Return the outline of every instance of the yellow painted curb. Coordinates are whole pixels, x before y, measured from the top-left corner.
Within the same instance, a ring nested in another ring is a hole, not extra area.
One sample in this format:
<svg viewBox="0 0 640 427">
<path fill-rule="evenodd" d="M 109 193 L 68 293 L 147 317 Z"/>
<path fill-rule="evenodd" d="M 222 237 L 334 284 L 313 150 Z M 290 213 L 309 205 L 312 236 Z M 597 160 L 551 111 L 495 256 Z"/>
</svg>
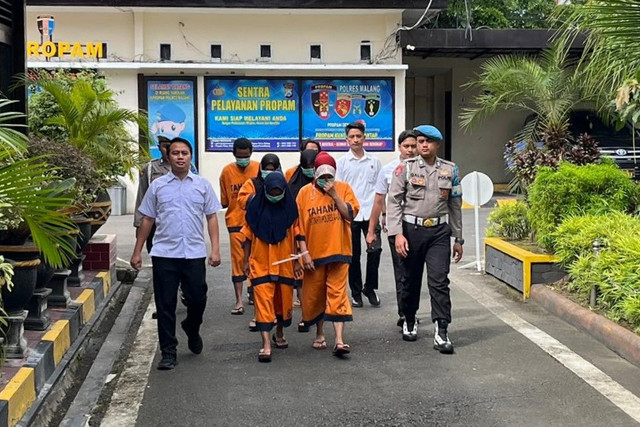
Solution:
<svg viewBox="0 0 640 427">
<path fill-rule="evenodd" d="M 95 304 L 94 289 L 86 289 L 74 300 L 82 306 L 82 324 L 85 325 L 93 315 L 95 312 Z"/>
<path fill-rule="evenodd" d="M 8 401 L 8 413 L 9 417 L 8 422 L 9 426 L 15 426 L 22 418 L 32 404 L 36 399 L 35 377 L 34 368 L 22 367 L 18 371 L 0 393 L 0 400 Z"/>
<path fill-rule="evenodd" d="M 51 341 L 53 342 L 54 352 L 54 361 L 56 366 L 58 365 L 65 353 L 70 348 L 70 326 L 68 320 L 58 320 L 52 325 L 50 329 L 42 338 L 42 340 Z"/>
<path fill-rule="evenodd" d="M 495 183 L 494 186 L 494 191 L 497 192 L 504 192 L 509 190 L 509 184 L 507 183 L 503 184 Z"/>
<path fill-rule="evenodd" d="M 558 262 L 558 258 L 554 255 L 542 254 L 536 254 L 519 247 L 499 238 L 485 238 L 485 245 L 490 246 L 512 257 L 521 261 L 523 265 L 523 299 L 527 300 L 530 296 L 531 282 L 531 263 L 553 263 Z"/>
<path fill-rule="evenodd" d="M 473 209 L 474 207 L 474 206 L 464 201 L 463 200 L 461 208 L 464 209 Z"/>
<path fill-rule="evenodd" d="M 111 276 L 108 271 L 102 271 L 96 275 L 96 277 L 101 278 L 103 282 L 103 296 L 106 297 L 110 289 L 111 285 Z"/>
</svg>

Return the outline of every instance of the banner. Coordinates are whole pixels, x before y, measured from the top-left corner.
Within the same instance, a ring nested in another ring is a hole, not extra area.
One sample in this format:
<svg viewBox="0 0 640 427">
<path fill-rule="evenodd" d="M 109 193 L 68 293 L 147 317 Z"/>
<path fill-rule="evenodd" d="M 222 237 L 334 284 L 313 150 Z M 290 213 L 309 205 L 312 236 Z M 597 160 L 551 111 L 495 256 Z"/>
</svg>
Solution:
<svg viewBox="0 0 640 427">
<path fill-rule="evenodd" d="M 302 80 L 302 139 L 310 138 L 320 142 L 324 150 L 348 150 L 345 132 L 345 126 L 352 122 L 362 122 L 365 126 L 366 132 L 365 149 L 372 151 L 392 151 L 394 147 L 394 88 L 392 79 L 360 79 L 356 80 Z"/>
<path fill-rule="evenodd" d="M 299 123 L 299 92 L 297 79 L 209 79 L 205 80 L 206 106 L 206 151 L 232 151 L 233 139 L 244 137 L 251 140 L 255 151 L 298 151 L 300 134 Z"/>
<path fill-rule="evenodd" d="M 195 99 L 195 80 L 175 80 L 147 80 L 147 110 L 149 114 L 149 132 L 154 138 L 153 142 L 149 147 L 151 158 L 160 158 L 161 154 L 158 147 L 158 141 L 164 138 L 171 139 L 179 137 L 189 140 L 193 149 L 192 162 L 195 166 L 197 153 L 196 146 Z"/>
</svg>

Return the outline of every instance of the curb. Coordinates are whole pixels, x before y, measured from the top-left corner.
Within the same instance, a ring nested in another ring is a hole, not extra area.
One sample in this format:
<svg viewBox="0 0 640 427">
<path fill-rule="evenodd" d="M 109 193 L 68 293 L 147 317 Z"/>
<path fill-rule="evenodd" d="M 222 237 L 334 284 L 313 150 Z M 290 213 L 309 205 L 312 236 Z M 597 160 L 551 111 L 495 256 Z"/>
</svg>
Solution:
<svg viewBox="0 0 640 427">
<path fill-rule="evenodd" d="M 634 365 L 640 367 L 640 336 L 609 320 L 571 301 L 555 292 L 544 285 L 536 284 L 531 287 L 531 298 L 548 311 L 587 333 Z"/>
<path fill-rule="evenodd" d="M 0 392 L 0 427 L 9 426 L 15 426 L 30 410 L 54 372 L 64 364 L 64 357 L 80 335 L 81 329 L 89 324 L 96 312 L 96 308 L 105 297 L 111 287 L 111 274 L 107 271 L 100 271 L 72 303 L 62 315 L 62 319 L 53 322 L 34 349 L 30 352 L 26 360 Z"/>
</svg>

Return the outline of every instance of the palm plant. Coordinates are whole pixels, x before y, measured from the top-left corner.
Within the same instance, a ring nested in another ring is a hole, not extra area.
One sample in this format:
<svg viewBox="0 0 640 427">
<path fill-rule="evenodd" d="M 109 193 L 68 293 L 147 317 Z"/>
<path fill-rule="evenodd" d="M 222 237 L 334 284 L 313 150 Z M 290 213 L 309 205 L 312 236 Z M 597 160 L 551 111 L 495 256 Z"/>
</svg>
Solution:
<svg viewBox="0 0 640 427">
<path fill-rule="evenodd" d="M 531 56 L 496 56 L 486 61 L 482 66 L 479 76 L 464 86 L 479 92 L 472 100 L 472 105 L 464 109 L 460 115 L 462 128 L 469 128 L 502 111 L 518 110 L 531 113 L 533 117 L 516 136 L 517 141 L 534 142 L 541 140 L 561 139 L 566 137 L 568 130 L 568 121 L 569 113 L 577 104 L 592 99 L 592 94 L 586 94 L 582 89 L 582 76 L 568 65 L 566 44 L 558 41 L 545 51 L 539 59 Z"/>
<path fill-rule="evenodd" d="M 68 240 L 68 234 L 78 229 L 61 210 L 69 207 L 70 198 L 60 191 L 60 182 L 50 178 L 51 167 L 47 165 L 42 157 L 26 158 L 22 157 L 26 150 L 26 136 L 18 131 L 17 126 L 13 124 L 22 114 L 10 111 L 9 108 L 14 101 L 0 99 L 0 141 L 0 236 L 5 244 L 23 240 L 30 235 L 45 259 L 52 267 L 62 267 L 75 253 Z"/>
<path fill-rule="evenodd" d="M 586 35 L 586 39 L 584 53 L 578 68 L 583 77 L 585 88 L 603 94 L 598 100 L 601 107 L 610 106 L 610 101 L 615 98 L 615 93 L 623 84 L 626 79 L 634 78 L 640 67 L 640 34 L 637 30 L 640 26 L 640 10 L 637 0 L 607 0 L 605 1 L 590 1 L 586 4 L 568 9 L 562 8 L 557 8 L 556 19 L 563 22 L 563 39 L 570 41 L 579 33 Z"/>
<path fill-rule="evenodd" d="M 64 129 L 69 143 L 75 146 L 92 159 L 96 168 L 105 180 L 98 191 L 114 184 L 119 176 L 132 174 L 133 169 L 138 167 L 147 160 L 146 153 L 141 153 L 136 140 L 135 142 L 126 128 L 134 123 L 146 130 L 146 119 L 143 115 L 131 110 L 119 108 L 115 100 L 115 93 L 103 85 L 93 84 L 85 79 L 78 79 L 70 84 L 63 79 L 52 77 L 47 74 L 33 74 L 24 78 L 27 84 L 37 86 L 54 100 L 57 113 L 44 121 L 55 128 Z"/>
</svg>

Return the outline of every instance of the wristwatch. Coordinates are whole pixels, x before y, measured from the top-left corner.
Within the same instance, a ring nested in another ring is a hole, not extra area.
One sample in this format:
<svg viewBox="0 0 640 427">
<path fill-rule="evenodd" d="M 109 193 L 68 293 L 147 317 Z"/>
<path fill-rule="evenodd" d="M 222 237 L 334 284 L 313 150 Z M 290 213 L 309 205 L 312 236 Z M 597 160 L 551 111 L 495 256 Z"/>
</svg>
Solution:
<svg viewBox="0 0 640 427">
<path fill-rule="evenodd" d="M 465 241 L 463 238 L 455 238 L 454 241 L 454 243 L 461 244 L 459 245 L 464 245 Z"/>
</svg>

